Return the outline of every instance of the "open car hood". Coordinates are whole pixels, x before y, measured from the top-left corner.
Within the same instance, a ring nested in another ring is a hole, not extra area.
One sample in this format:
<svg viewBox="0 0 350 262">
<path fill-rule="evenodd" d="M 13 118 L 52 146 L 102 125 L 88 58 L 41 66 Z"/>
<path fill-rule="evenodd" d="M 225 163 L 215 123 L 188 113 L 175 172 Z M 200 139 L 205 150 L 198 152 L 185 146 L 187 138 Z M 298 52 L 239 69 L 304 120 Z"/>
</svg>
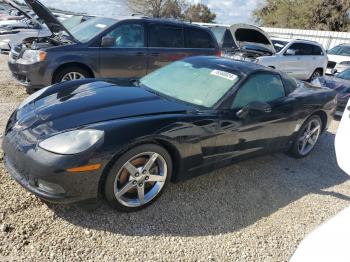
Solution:
<svg viewBox="0 0 350 262">
<path fill-rule="evenodd" d="M 65 32 L 70 36 L 72 40 L 77 41 L 65 26 L 58 20 L 54 14 L 39 1 L 35 0 L 24 0 L 27 5 L 35 12 L 38 17 L 42 19 L 49 29 L 53 34 L 58 34 L 61 32 Z"/>
<path fill-rule="evenodd" d="M 32 21 L 37 23 L 37 20 L 32 16 L 24 10 L 18 5 L 12 1 L 10 0 L 5 0 L 5 2 L 13 8 L 19 11 L 21 14 L 22 15 L 31 20 L 32 20 Z"/>
<path fill-rule="evenodd" d="M 267 33 L 258 27 L 246 24 L 235 24 L 229 27 L 234 41 L 236 45 L 240 50 L 244 50 L 249 51 L 250 49 L 256 51 L 261 51 L 265 50 L 272 54 L 277 53 L 270 38 Z"/>
</svg>

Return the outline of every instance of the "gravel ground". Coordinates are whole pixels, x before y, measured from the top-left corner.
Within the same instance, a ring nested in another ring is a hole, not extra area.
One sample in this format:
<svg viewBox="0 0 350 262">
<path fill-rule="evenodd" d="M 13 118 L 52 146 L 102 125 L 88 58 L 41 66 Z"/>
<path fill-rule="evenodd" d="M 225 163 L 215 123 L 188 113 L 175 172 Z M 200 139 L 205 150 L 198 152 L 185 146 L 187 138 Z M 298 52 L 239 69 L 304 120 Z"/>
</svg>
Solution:
<svg viewBox="0 0 350 262">
<path fill-rule="evenodd" d="M 339 122 L 334 121 L 329 131 L 321 139 L 316 149 L 310 157 L 300 160 L 292 159 L 282 154 L 263 157 L 233 165 L 205 176 L 182 183 L 171 185 L 160 200 L 149 208 L 138 213 L 124 214 L 112 210 L 102 201 L 88 205 L 77 205 L 63 206 L 47 204 L 28 193 L 12 180 L 5 171 L 0 156 L 0 260 L 49 261 L 119 261 L 124 260 L 147 261 L 155 260 L 168 261 L 172 260 L 191 261 L 287 261 L 305 235 L 350 204 L 350 179 L 337 167 L 334 149 L 334 136 Z M 3 131 L 5 123 L 11 112 L 26 96 L 24 90 L 10 79 L 5 56 L 0 56 L 0 136 Z"/>
</svg>

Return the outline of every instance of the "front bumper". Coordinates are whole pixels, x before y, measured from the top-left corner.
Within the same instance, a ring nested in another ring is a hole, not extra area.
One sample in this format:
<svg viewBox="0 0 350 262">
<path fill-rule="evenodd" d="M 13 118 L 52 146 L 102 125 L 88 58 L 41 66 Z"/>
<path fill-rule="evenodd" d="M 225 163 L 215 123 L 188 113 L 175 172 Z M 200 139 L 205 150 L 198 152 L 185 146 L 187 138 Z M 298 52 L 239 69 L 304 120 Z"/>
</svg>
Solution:
<svg viewBox="0 0 350 262">
<path fill-rule="evenodd" d="M 39 89 L 47 86 L 51 85 L 52 81 L 52 74 L 46 70 L 46 62 L 41 62 L 29 65 L 20 64 L 15 61 L 17 60 L 11 59 L 11 53 L 9 58 L 8 65 L 14 79 L 22 85 L 26 87 L 35 88 Z"/>
<path fill-rule="evenodd" d="M 77 173 L 73 173 L 66 171 L 67 169 L 88 164 L 90 160 L 91 156 L 69 156 L 59 155 L 45 151 L 34 144 L 29 144 L 23 141 L 22 133 L 17 135 L 15 131 L 11 131 L 4 137 L 3 146 L 5 167 L 10 175 L 15 180 L 27 190 L 39 197 L 53 203 L 70 203 L 97 198 L 99 190 L 99 183 L 102 173 L 102 169 L 96 171 Z"/>
</svg>

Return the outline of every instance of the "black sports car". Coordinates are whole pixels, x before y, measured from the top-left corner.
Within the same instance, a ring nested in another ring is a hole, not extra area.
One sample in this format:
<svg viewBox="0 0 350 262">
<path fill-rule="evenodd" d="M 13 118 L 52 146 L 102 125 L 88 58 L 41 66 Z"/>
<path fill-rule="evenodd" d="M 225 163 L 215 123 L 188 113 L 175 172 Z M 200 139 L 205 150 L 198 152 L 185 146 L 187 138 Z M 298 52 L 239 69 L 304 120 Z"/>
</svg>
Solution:
<svg viewBox="0 0 350 262">
<path fill-rule="evenodd" d="M 284 74 L 255 64 L 213 57 L 196 57 L 173 63 L 146 76 L 132 86 L 125 86 L 122 80 L 115 82 L 88 79 L 58 84 L 39 91 L 25 101 L 12 115 L 7 125 L 3 142 L 5 164 L 11 176 L 27 189 L 42 198 L 53 202 L 68 203 L 102 196 L 116 208 L 123 211 L 134 211 L 151 204 L 160 194 L 169 182 L 187 179 L 227 165 L 239 160 L 270 152 L 287 151 L 294 157 L 304 157 L 312 151 L 320 135 L 330 123 L 336 107 L 335 92 L 327 88 L 320 88 L 304 83 L 298 82 Z"/>
<path fill-rule="evenodd" d="M 327 76 L 318 78 L 313 81 L 313 84 L 317 86 L 327 87 L 336 91 L 337 93 L 337 106 L 336 115 L 338 116 L 342 116 L 346 106 L 350 97 L 350 69 L 348 69 L 334 76 Z"/>
</svg>

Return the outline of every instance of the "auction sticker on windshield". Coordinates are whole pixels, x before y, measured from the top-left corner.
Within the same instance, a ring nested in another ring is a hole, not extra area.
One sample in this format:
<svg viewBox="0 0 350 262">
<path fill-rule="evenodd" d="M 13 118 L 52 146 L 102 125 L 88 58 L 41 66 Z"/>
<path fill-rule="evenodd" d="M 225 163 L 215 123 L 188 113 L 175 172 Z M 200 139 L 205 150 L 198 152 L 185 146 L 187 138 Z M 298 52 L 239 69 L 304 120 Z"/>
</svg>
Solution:
<svg viewBox="0 0 350 262">
<path fill-rule="evenodd" d="M 229 80 L 234 81 L 237 79 L 237 75 L 229 73 L 229 72 L 218 70 L 213 70 L 211 73 L 211 75 L 213 75 L 224 78 Z"/>
<path fill-rule="evenodd" d="M 106 25 L 102 24 L 96 24 L 97 29 L 98 28 L 102 28 L 102 29 L 106 27 Z"/>
</svg>

